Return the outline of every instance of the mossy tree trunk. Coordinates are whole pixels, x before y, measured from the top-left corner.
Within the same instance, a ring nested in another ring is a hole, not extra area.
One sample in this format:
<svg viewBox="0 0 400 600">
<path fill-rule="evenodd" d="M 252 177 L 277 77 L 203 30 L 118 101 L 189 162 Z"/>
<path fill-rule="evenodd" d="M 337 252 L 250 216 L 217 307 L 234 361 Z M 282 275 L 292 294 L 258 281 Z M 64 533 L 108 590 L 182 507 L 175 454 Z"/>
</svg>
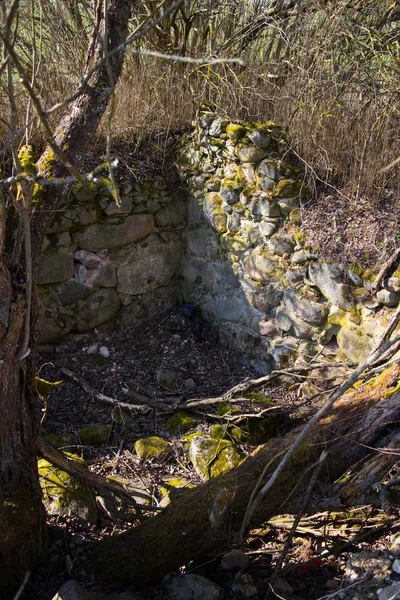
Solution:
<svg viewBox="0 0 400 600">
<path fill-rule="evenodd" d="M 133 529 L 100 542 L 89 559 L 88 567 L 99 578 L 117 587 L 133 583 L 145 584 L 194 560 L 220 552 L 237 542 L 250 496 L 267 464 L 273 459 L 264 479 L 263 484 L 277 465 L 278 455 L 290 446 L 299 433 L 299 428 L 281 439 L 273 439 L 234 469 L 225 474 L 184 493 L 162 512 Z M 397 365 L 377 378 L 373 385 L 368 384 L 348 393 L 338 401 L 332 414 L 318 424 L 294 454 L 265 499 L 258 506 L 251 518 L 251 525 L 256 526 L 274 515 L 298 510 L 316 464 L 323 450 L 328 450 L 328 457 L 320 475 L 319 489 L 313 491 L 314 505 L 310 509 L 329 510 L 329 496 L 335 499 L 334 507 L 341 491 L 331 485 L 352 465 L 361 460 L 368 462 L 374 444 L 379 445 L 388 433 L 388 426 L 398 420 L 400 415 L 400 392 L 396 390 L 400 367 Z M 395 454 L 385 458 L 387 469 L 398 459 Z M 381 463 L 376 474 L 379 479 L 383 473 Z M 369 471 L 369 483 L 373 484 L 374 474 Z"/>
<path fill-rule="evenodd" d="M 38 311 L 34 293 L 31 305 L 29 355 L 21 360 L 18 356 L 23 340 L 28 307 L 25 292 L 29 266 L 25 265 L 24 248 L 26 240 L 20 211 L 0 195 L 0 597 L 12 598 L 25 577 L 45 554 L 45 519 L 37 470 L 36 441 L 39 434 L 40 408 L 34 386 L 36 326 Z M 84 92 L 66 108 L 55 134 L 56 143 L 67 153 L 69 160 L 78 166 L 92 140 L 101 118 L 108 104 L 112 88 L 105 64 L 92 75 Z M 42 208 L 36 211 L 31 223 L 33 282 L 36 274 L 44 234 L 62 200 L 62 189 L 53 188 L 45 195 Z M 128 0 L 110 0 L 108 8 L 108 47 L 110 51 L 126 40 L 128 21 L 132 2 Z M 90 44 L 84 77 L 103 54 L 104 18 L 100 18 Z M 114 84 L 118 79 L 123 65 L 123 52 L 118 52 L 110 61 Z M 61 177 L 67 173 L 65 167 L 52 161 L 51 175 Z M 39 162 L 39 168 L 44 167 L 49 154 L 47 150 Z"/>
</svg>

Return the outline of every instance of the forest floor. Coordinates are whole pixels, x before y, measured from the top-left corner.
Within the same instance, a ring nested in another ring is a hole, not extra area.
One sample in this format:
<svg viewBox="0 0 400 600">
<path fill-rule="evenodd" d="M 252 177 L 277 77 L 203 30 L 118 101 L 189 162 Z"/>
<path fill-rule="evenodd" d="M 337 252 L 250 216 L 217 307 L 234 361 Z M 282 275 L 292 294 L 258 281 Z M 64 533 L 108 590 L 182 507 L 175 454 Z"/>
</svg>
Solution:
<svg viewBox="0 0 400 600">
<path fill-rule="evenodd" d="M 95 423 L 104 423 L 112 426 L 108 442 L 100 446 L 78 445 L 73 450 L 84 458 L 89 469 L 100 475 L 140 481 L 153 506 L 158 506 L 162 500 L 160 484 L 167 477 L 184 477 L 197 486 L 202 480 L 193 469 L 182 442 L 167 431 L 166 420 L 177 410 L 173 407 L 189 398 L 206 398 L 220 395 L 247 378 L 254 377 L 230 350 L 219 346 L 217 332 L 211 329 L 205 331 L 202 341 L 197 341 L 191 322 L 176 308 L 136 329 L 123 332 L 97 333 L 76 336 L 63 345 L 42 348 L 39 365 L 39 376 L 50 381 L 64 381 L 50 393 L 43 408 L 43 435 L 51 433 L 76 433 L 83 426 Z M 378 536 L 350 545 L 343 553 L 332 553 L 322 562 L 318 557 L 322 551 L 348 543 L 350 534 L 361 530 L 364 522 L 379 524 L 381 517 L 373 508 L 362 512 L 352 511 L 352 516 L 322 513 L 301 522 L 285 560 L 285 565 L 277 585 L 280 597 L 312 600 L 331 594 L 338 588 L 349 554 L 363 548 L 385 549 L 390 546 L 395 530 L 381 532 Z M 48 562 L 35 574 L 31 600 L 50 600 L 65 581 L 73 579 L 89 590 L 111 591 L 100 587 L 85 571 L 84 563 L 93 542 L 132 526 L 126 522 L 114 520 L 100 507 L 96 526 L 84 524 L 72 516 L 48 516 L 49 540 Z M 273 522 L 250 532 L 242 548 L 250 560 L 246 572 L 259 592 L 252 600 L 264 598 L 271 575 L 293 521 L 292 516 L 276 516 Z M 63 367 L 86 379 L 96 391 L 127 403 L 131 391 L 146 393 L 171 409 L 164 412 L 155 409 L 145 415 L 138 415 L 129 435 L 116 417 L 116 409 L 99 401 L 62 372 Z M 203 564 L 187 566 L 182 572 L 194 572 L 202 575 L 224 587 L 226 600 L 239 600 L 245 597 L 242 592 L 233 590 L 234 573 L 221 570 L 220 564 L 222 553 Z M 282 435 L 300 418 L 295 409 L 301 403 L 294 388 L 264 386 L 260 391 L 292 416 L 277 425 L 274 436 Z M 154 434 L 172 442 L 173 452 L 164 460 L 141 460 L 134 452 L 134 441 Z M 192 414 L 198 422 L 195 431 L 208 431 L 224 417 L 215 414 L 215 407 L 209 407 L 204 414 Z M 163 598 L 161 588 L 157 585 L 138 591 L 146 600 Z M 165 372 L 172 379 L 174 389 L 165 389 L 160 382 Z M 246 455 L 255 448 L 248 443 L 239 446 Z M 101 347 L 107 347 L 110 355 L 105 358 L 98 353 Z M 244 400 L 240 408 L 247 413 L 250 407 Z"/>
</svg>

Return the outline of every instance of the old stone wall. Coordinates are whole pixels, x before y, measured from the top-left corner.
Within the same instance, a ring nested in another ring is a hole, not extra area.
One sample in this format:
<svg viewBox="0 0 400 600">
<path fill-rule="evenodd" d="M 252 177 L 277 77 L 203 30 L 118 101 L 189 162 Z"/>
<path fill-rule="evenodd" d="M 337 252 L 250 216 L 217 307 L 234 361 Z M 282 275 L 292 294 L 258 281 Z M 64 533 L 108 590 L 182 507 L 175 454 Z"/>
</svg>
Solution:
<svg viewBox="0 0 400 600">
<path fill-rule="evenodd" d="M 308 192 L 301 170 L 293 161 L 280 128 L 272 122 L 260 123 L 231 122 L 204 112 L 191 133 L 183 138 L 176 165 L 182 180 L 181 189 L 171 195 L 163 178 L 156 177 L 141 184 L 120 176 L 121 205 L 117 206 L 106 186 L 89 190 L 75 187 L 67 210 L 60 211 L 47 235 L 39 276 L 39 295 L 42 308 L 40 326 L 43 342 L 55 342 L 72 331 L 82 332 L 98 328 L 129 328 L 182 301 L 197 305 L 204 320 L 217 326 L 224 342 L 232 346 L 255 372 L 264 373 L 276 368 L 302 364 L 322 351 L 330 358 L 343 358 L 358 362 L 368 354 L 388 324 L 400 298 L 400 268 L 394 266 L 376 294 L 370 291 L 375 274 L 363 272 L 358 265 L 350 268 L 334 261 L 330 264 L 318 260 L 318 249 L 305 245 L 301 229 L 301 206 Z"/>
<path fill-rule="evenodd" d="M 121 203 L 118 207 L 105 185 L 88 191 L 80 187 L 75 187 L 67 209 L 59 212 L 48 232 L 40 265 L 38 287 L 41 312 L 39 328 L 42 343 L 58 341 L 72 331 L 82 332 L 101 327 L 116 328 L 135 325 L 176 304 L 181 299 L 181 284 L 179 276 L 186 216 L 186 203 L 168 192 L 165 181 L 161 178 L 155 178 L 142 184 L 122 180 L 120 187 Z"/>
<path fill-rule="evenodd" d="M 206 113 L 201 116 L 192 137 L 186 140 L 180 170 L 190 191 L 186 254 L 183 269 L 185 297 L 187 301 L 198 305 L 205 318 L 218 325 L 222 338 L 240 353 L 257 373 L 265 373 L 272 369 L 301 364 L 320 352 L 358 362 L 368 354 L 386 327 L 400 299 L 400 271 L 395 271 L 384 281 L 376 296 L 370 292 L 374 275 L 363 273 L 359 267 L 347 268 L 337 263 L 328 264 L 319 261 L 317 249 L 305 245 L 301 229 L 301 203 L 307 199 L 308 191 L 300 170 L 294 163 L 280 129 L 273 122 L 248 124 L 228 121 Z"/>
</svg>

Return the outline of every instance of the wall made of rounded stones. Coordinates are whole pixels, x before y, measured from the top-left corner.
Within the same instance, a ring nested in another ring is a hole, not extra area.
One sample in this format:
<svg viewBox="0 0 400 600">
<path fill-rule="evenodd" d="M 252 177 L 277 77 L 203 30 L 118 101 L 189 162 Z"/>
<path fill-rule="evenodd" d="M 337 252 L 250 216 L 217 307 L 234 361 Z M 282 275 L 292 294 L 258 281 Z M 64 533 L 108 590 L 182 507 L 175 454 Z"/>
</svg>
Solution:
<svg viewBox="0 0 400 600">
<path fill-rule="evenodd" d="M 273 122 L 257 123 L 232 122 L 209 113 L 203 113 L 195 124 L 194 132 L 185 138 L 178 168 L 183 180 L 190 190 L 189 214 L 183 270 L 185 299 L 199 307 L 205 319 L 218 326 L 222 339 L 234 348 L 255 372 L 262 374 L 274 369 L 304 364 L 317 354 L 326 351 L 329 355 L 358 362 L 367 356 L 386 327 L 400 299 L 400 273 L 393 268 L 390 276 L 384 280 L 377 294 L 371 293 L 374 275 L 361 273 L 338 263 L 329 264 L 318 260 L 318 252 L 304 243 L 301 228 L 301 206 L 308 196 L 308 189 L 301 170 L 292 157 L 281 129 Z"/>
<path fill-rule="evenodd" d="M 46 236 L 39 268 L 38 291 L 41 309 L 39 327 L 42 343 L 56 342 L 71 332 L 82 332 L 100 328 L 128 327 L 136 325 L 179 302 L 182 294 L 179 276 L 183 251 L 183 236 L 187 218 L 187 202 L 169 193 L 166 182 L 158 177 L 140 184 L 122 177 L 119 192 L 121 200 L 118 206 L 106 187 L 102 185 L 87 190 L 79 186 L 73 188 L 65 208 L 58 212 Z"/>
</svg>

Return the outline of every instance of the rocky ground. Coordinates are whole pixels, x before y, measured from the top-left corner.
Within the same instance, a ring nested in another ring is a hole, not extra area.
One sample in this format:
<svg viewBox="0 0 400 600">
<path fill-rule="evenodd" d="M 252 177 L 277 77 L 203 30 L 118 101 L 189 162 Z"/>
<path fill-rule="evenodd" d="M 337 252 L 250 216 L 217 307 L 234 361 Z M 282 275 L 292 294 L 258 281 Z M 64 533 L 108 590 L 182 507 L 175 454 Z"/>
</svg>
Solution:
<svg viewBox="0 0 400 600">
<path fill-rule="evenodd" d="M 230 351 L 219 346 L 217 332 L 206 328 L 201 330 L 177 308 L 136 329 L 118 333 L 101 332 L 72 338 L 64 345 L 42 348 L 39 365 L 39 378 L 63 383 L 54 388 L 43 403 L 43 435 L 63 434 L 67 449 L 84 458 L 89 469 L 97 474 L 114 477 L 157 509 L 166 502 L 162 484 L 169 478 L 185 480 L 185 485 L 197 485 L 204 479 L 189 460 L 180 434 L 172 433 L 166 421 L 177 411 L 176 406 L 188 399 L 218 396 L 246 378 L 254 376 Z M 382 514 L 372 509 L 366 513 L 340 517 L 326 513 L 302 520 L 287 556 L 284 569 L 273 586 L 277 597 L 293 600 L 333 597 L 347 599 L 353 597 L 340 591 L 340 587 L 356 581 L 350 577 L 343 585 L 342 578 L 349 556 L 356 550 L 374 550 L 393 557 L 385 572 L 397 577 L 394 564 L 400 541 L 397 537 L 400 529 L 399 521 L 374 537 L 350 546 L 342 553 L 332 552 L 321 561 L 320 554 L 346 543 L 352 531 L 358 530 L 367 518 L 371 527 L 381 522 Z M 130 598 L 158 599 L 189 598 L 222 598 L 220 588 L 224 590 L 226 600 L 263 599 L 268 589 L 268 583 L 293 521 L 289 516 L 278 516 L 274 522 L 252 531 L 242 549 L 199 565 L 188 565 L 176 580 L 170 578 L 157 586 L 141 590 L 131 590 Z M 100 586 L 84 571 L 84 562 L 92 542 L 132 526 L 123 515 L 118 520 L 98 495 L 96 524 L 71 512 L 49 515 L 49 552 L 47 564 L 36 573 L 30 600 L 51 600 L 64 583 L 73 580 L 92 593 L 112 593 Z M 280 419 L 274 423 L 272 435 L 282 435 L 299 417 L 295 410 L 302 402 L 297 397 L 295 388 L 265 387 L 258 391 L 267 401 L 284 409 Z M 161 458 L 141 459 L 134 450 L 137 439 L 157 435 L 170 442 L 170 452 Z M 150 399 L 161 407 L 131 418 L 125 413 L 99 399 L 98 393 L 112 398 L 117 402 L 138 403 L 138 399 Z M 209 432 L 216 425 L 228 426 L 214 405 L 201 413 L 191 413 L 197 424 L 189 431 Z M 102 424 L 107 426 L 106 438 L 100 445 L 84 439 L 84 426 Z M 231 436 L 239 451 L 245 454 L 254 448 L 257 436 Z M 240 402 L 237 407 L 246 414 L 263 410 L 254 399 Z M 65 369 L 81 377 L 91 386 L 90 393 L 65 373 Z M 87 598 L 70 589 L 63 598 Z M 196 581 L 181 577 L 184 572 L 201 576 Z"/>
</svg>

